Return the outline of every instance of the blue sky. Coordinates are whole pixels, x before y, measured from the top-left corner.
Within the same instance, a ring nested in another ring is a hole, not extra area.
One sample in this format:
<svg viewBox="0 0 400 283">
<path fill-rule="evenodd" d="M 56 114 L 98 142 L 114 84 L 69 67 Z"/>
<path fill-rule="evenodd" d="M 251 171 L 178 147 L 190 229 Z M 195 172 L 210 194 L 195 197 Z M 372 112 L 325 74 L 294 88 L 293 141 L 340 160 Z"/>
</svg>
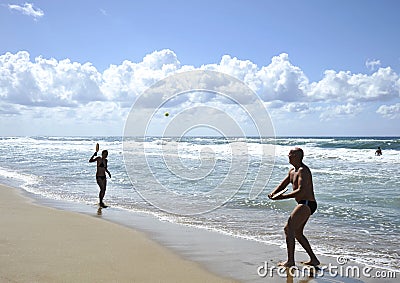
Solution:
<svg viewBox="0 0 400 283">
<path fill-rule="evenodd" d="M 107 1 L 23 1 L 1 0 L 0 5 L 0 135 L 121 135 L 130 107 L 141 93 L 158 80 L 183 69 L 207 68 L 228 73 L 244 81 L 262 98 L 270 114 L 278 135 L 400 135 L 400 39 L 398 35 L 400 2 L 395 0 L 357 1 Z"/>
</svg>

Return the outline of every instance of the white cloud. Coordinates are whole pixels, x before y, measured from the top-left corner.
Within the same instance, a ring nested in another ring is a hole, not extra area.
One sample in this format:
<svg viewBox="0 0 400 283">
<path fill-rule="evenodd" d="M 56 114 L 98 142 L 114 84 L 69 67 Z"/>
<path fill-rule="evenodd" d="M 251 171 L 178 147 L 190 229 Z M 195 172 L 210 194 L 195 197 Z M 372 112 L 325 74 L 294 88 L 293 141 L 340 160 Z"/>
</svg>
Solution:
<svg viewBox="0 0 400 283">
<path fill-rule="evenodd" d="M 258 69 L 257 65 L 252 62 L 248 60 L 240 60 L 235 57 L 233 58 L 229 55 L 223 55 L 219 64 L 212 64 L 204 65 L 200 68 L 206 70 L 211 70 L 225 73 L 237 78 L 242 81 L 246 83 L 251 87 L 254 80 L 255 74 L 257 73 Z M 253 85 L 253 89 L 258 87 L 255 85 Z"/>
<path fill-rule="evenodd" d="M 324 77 L 321 81 L 310 83 L 307 95 L 311 101 L 341 101 L 345 102 L 370 101 L 376 101 L 387 100 L 399 97 L 400 93 L 400 77 L 389 67 L 385 68 L 381 68 L 371 75 L 361 74 L 353 74 L 349 72 L 342 71 L 338 72 L 331 70 L 326 71 Z"/>
<path fill-rule="evenodd" d="M 197 69 L 193 66 L 181 65 L 173 50 L 165 49 L 146 55 L 141 62 L 125 61 L 119 65 L 112 65 L 103 72 L 99 72 L 91 63 L 83 63 L 73 62 L 68 59 L 60 60 L 37 57 L 32 60 L 28 52 L 20 51 L 15 54 L 9 53 L 0 56 L 0 116 L 15 115 L 36 107 L 40 110 L 37 115 L 46 108 L 57 109 L 56 113 L 64 113 L 78 117 L 99 120 L 103 117 L 120 121 L 141 93 L 158 81 L 177 72 Z M 243 81 L 255 91 L 264 102 L 265 106 L 280 117 L 294 113 L 305 115 L 314 114 L 324 121 L 338 118 L 351 117 L 361 112 L 361 105 L 379 101 L 391 101 L 398 102 L 400 97 L 400 76 L 389 67 L 380 68 L 371 74 L 353 74 L 349 72 L 328 70 L 320 81 L 310 83 L 307 77 L 301 69 L 291 63 L 287 54 L 283 53 L 272 58 L 270 65 L 259 67 L 252 62 L 225 55 L 218 64 L 201 65 L 200 69 L 215 70 L 229 74 Z M 229 102 L 219 101 L 212 95 L 197 96 L 193 93 L 176 102 L 177 107 L 189 107 L 191 103 L 225 104 L 228 110 Z M 398 104 L 390 106 L 383 105 L 375 112 L 389 118 L 398 117 Z M 252 103 L 251 97 L 244 99 L 243 103 Z M 97 110 L 109 107 L 105 114 Z"/>
<path fill-rule="evenodd" d="M 298 101 L 303 100 L 308 83 L 308 79 L 300 68 L 291 64 L 287 53 L 283 53 L 278 56 L 273 57 L 270 65 L 263 67 L 255 73 L 254 78 L 255 82 L 252 83 L 259 86 L 257 92 L 264 101 L 278 100 L 285 101 Z"/>
<path fill-rule="evenodd" d="M 175 53 L 172 51 L 167 49 L 167 50 L 156 51 L 145 56 L 142 62 L 136 63 L 126 60 L 120 66 L 112 65 L 102 74 L 103 81 L 99 88 L 109 100 L 118 101 L 122 103 L 127 107 L 130 107 L 133 103 L 138 95 L 139 95 L 153 84 L 167 76 L 172 74 L 180 69 L 180 64 Z"/>
<path fill-rule="evenodd" d="M 295 113 L 299 113 L 304 114 L 308 113 L 312 111 L 310 108 L 309 103 L 304 103 L 292 102 L 294 103 L 289 103 L 285 104 L 283 108 L 288 112 Z"/>
<path fill-rule="evenodd" d="M 309 81 L 300 68 L 291 64 L 287 53 L 283 53 L 273 57 L 270 65 L 258 68 L 258 66 L 249 60 L 240 60 L 235 57 L 233 58 L 227 54 L 223 56 L 219 64 L 214 64 L 204 65 L 200 68 L 208 70 L 213 70 L 229 74 L 243 81 L 265 101 L 281 100 L 282 101 L 294 101 L 301 100 L 304 96 L 304 92 Z"/>
<path fill-rule="evenodd" d="M 34 63 L 30 61 L 29 53 L 25 51 L 21 51 L 15 54 L 8 53 L 0 56 L 0 97 L 5 101 L 21 105 L 54 107 L 56 106 L 75 107 L 83 103 L 98 100 L 106 100 L 99 88 L 102 80 L 101 74 L 89 63 L 82 64 L 70 61 L 69 59 L 58 61 L 54 59 L 44 59 L 41 57 L 36 57 Z"/>
<path fill-rule="evenodd" d="M 372 71 L 373 71 L 377 69 L 381 66 L 381 64 L 380 60 L 372 60 L 368 59 L 365 64 L 368 69 Z"/>
<path fill-rule="evenodd" d="M 0 100 L 0 116 L 2 117 L 15 116 L 20 114 L 20 110 L 18 106 L 16 105 L 11 104 L 7 103 L 2 103 Z"/>
<path fill-rule="evenodd" d="M 22 6 L 14 4 L 8 4 L 8 6 L 10 10 L 14 10 L 20 12 L 25 15 L 33 17 L 36 20 L 44 16 L 44 12 L 39 8 L 35 8 L 33 7 L 33 3 L 24 3 L 24 5 Z"/>
<path fill-rule="evenodd" d="M 376 113 L 380 114 L 384 117 L 390 119 L 396 119 L 400 118 L 400 103 L 396 103 L 398 104 L 390 105 L 384 105 L 380 106 L 376 112 Z"/>
<path fill-rule="evenodd" d="M 352 104 L 348 103 L 344 105 L 330 106 L 324 109 L 319 118 L 323 121 L 328 121 L 336 119 L 340 119 L 349 117 L 353 117 L 359 114 L 362 110 L 361 105 L 359 104 Z"/>
<path fill-rule="evenodd" d="M 282 101 L 278 100 L 272 100 L 274 101 L 270 101 L 264 102 L 264 106 L 268 109 L 277 109 L 281 108 L 286 104 Z"/>
</svg>

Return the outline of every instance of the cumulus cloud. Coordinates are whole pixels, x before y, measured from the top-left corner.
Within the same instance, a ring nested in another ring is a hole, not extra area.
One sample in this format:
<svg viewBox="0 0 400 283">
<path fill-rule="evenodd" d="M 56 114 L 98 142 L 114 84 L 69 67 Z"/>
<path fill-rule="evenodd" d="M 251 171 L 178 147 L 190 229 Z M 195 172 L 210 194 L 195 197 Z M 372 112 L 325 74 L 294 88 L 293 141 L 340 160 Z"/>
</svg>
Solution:
<svg viewBox="0 0 400 283">
<path fill-rule="evenodd" d="M 112 65 L 101 73 L 90 63 L 73 62 L 68 59 L 63 60 L 47 59 L 41 57 L 31 58 L 28 52 L 24 51 L 0 55 L 0 101 L 2 105 L 0 113 L 9 115 L 24 111 L 24 107 L 63 107 L 72 111 L 80 111 L 98 109 L 109 106 L 112 111 L 123 113 L 129 109 L 140 94 L 159 80 L 176 73 L 196 69 L 195 67 L 181 64 L 173 50 L 165 49 L 147 54 L 141 62 L 124 61 L 118 65 Z M 204 65 L 199 69 L 219 71 L 234 76 L 245 83 L 263 100 L 266 107 L 284 113 L 298 113 L 305 115 L 312 113 L 321 113 L 320 119 L 327 120 L 360 114 L 360 103 L 391 101 L 398 102 L 400 95 L 400 76 L 389 67 L 380 68 L 371 74 L 354 74 L 348 71 L 339 71 L 327 70 L 320 81 L 310 82 L 300 67 L 294 65 L 290 62 L 288 54 L 284 53 L 272 58 L 270 64 L 261 67 L 248 60 L 242 60 L 225 54 L 219 63 Z M 183 101 L 179 101 L 178 105 L 187 107 L 191 103 L 213 103 L 214 95 L 186 95 Z M 388 118 L 398 116 L 398 104 L 390 106 L 383 105 L 376 112 Z M 111 119 L 119 119 L 122 117 L 106 114 Z M 247 102 L 245 98 L 243 103 L 252 103 L 250 95 Z M 228 105 L 230 102 L 218 101 L 216 102 Z M 379 66 L 374 60 L 370 65 Z M 336 106 L 326 107 L 327 102 Z M 18 106 L 9 108 L 3 105 Z"/>
<path fill-rule="evenodd" d="M 390 67 L 386 68 L 380 68 L 371 75 L 361 74 L 353 74 L 348 71 L 342 71 L 338 72 L 331 70 L 326 71 L 323 79 L 318 82 L 314 82 L 309 85 L 309 90 L 307 93 L 308 98 L 312 101 L 345 101 L 349 102 L 366 101 L 374 101 L 389 100 L 400 96 L 400 80 L 399 75 L 394 72 Z"/>
<path fill-rule="evenodd" d="M 384 105 L 380 106 L 376 112 L 376 113 L 380 114 L 384 117 L 390 119 L 396 119 L 400 118 L 400 103 L 396 103 L 398 104 L 390 105 Z"/>
<path fill-rule="evenodd" d="M 299 67 L 295 66 L 290 62 L 288 54 L 284 53 L 273 57 L 270 64 L 260 68 L 255 64 L 248 60 L 240 60 L 235 57 L 224 55 L 219 64 L 214 64 L 204 65 L 200 68 L 208 70 L 213 70 L 229 74 L 243 81 L 265 101 L 281 100 L 282 101 L 295 101 L 300 100 L 305 96 L 305 92 L 308 84 L 308 79 Z"/>
<path fill-rule="evenodd" d="M 120 65 L 111 65 L 108 69 L 104 71 L 102 76 L 103 80 L 100 86 L 102 93 L 110 100 L 117 101 L 126 104 L 126 107 L 130 107 L 134 102 L 136 97 L 148 88 L 158 81 L 172 74 L 180 69 L 180 64 L 175 53 L 173 51 L 166 49 L 167 50 L 156 51 L 145 56 L 142 62 L 136 63 L 126 60 Z"/>
<path fill-rule="evenodd" d="M 105 98 L 101 92 L 99 86 L 102 81 L 101 74 L 89 63 L 82 64 L 70 61 L 69 59 L 58 61 L 54 59 L 45 59 L 41 57 L 36 57 L 34 63 L 30 61 L 29 53 L 25 51 L 21 51 L 15 54 L 7 53 L 4 55 L 0 56 L 0 97 L 4 101 L 21 105 L 36 106 L 43 106 L 52 107 L 57 106 L 72 107 L 95 100 L 104 100 Z"/>
<path fill-rule="evenodd" d="M 274 100 L 289 101 L 296 101 L 304 99 L 306 89 L 308 84 L 308 79 L 300 68 L 291 64 L 287 53 L 283 53 L 278 56 L 273 57 L 270 64 L 268 66 L 264 66 L 256 72 L 254 78 L 257 82 L 253 84 L 259 86 L 257 92 L 262 99 L 266 101 Z"/>
<path fill-rule="evenodd" d="M 44 16 L 44 12 L 39 8 L 35 8 L 33 5 L 33 3 L 24 3 L 24 5 L 23 6 L 14 4 L 8 4 L 8 6 L 10 10 L 14 10 L 20 12 L 25 15 L 32 17 L 36 20 Z"/>
<path fill-rule="evenodd" d="M 221 60 L 219 64 L 213 64 L 203 65 L 200 69 L 216 71 L 225 73 L 237 78 L 242 81 L 253 87 L 253 89 L 257 89 L 257 85 L 253 85 L 255 78 L 255 74 L 257 73 L 258 69 L 257 65 L 252 62 L 248 60 L 240 60 L 234 56 L 233 58 L 229 55 L 224 55 Z"/>
<path fill-rule="evenodd" d="M 45 59 L 39 56 L 32 61 L 28 52 L 22 51 L 13 54 L 9 52 L 0 56 L 0 99 L 4 102 L 20 105 L 42 107 L 69 107 L 74 108 L 98 101 L 108 101 L 118 103 L 120 107 L 125 108 L 131 107 L 137 96 L 156 82 L 177 71 L 189 69 L 181 66 L 175 53 L 170 50 L 160 50 L 145 56 L 142 62 L 136 63 L 127 60 L 119 65 L 112 65 L 101 74 L 91 63 L 80 64 L 82 63 L 72 62 L 68 59 L 58 61 L 54 59 Z"/>
</svg>

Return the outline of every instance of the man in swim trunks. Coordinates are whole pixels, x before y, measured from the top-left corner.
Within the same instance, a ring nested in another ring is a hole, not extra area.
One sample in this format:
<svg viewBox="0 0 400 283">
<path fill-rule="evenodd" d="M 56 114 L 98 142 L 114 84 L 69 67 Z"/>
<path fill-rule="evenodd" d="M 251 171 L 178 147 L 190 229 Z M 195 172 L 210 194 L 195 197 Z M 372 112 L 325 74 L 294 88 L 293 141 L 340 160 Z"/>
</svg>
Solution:
<svg viewBox="0 0 400 283">
<path fill-rule="evenodd" d="M 287 177 L 267 196 L 271 199 L 276 200 L 294 198 L 298 203 L 291 214 L 284 229 L 286 237 L 288 260 L 284 262 L 279 263 L 279 266 L 290 267 L 295 265 L 294 255 L 295 249 L 295 238 L 300 243 L 310 257 L 310 260 L 303 264 L 318 266 L 320 263 L 313 251 L 307 239 L 303 234 L 304 228 L 310 216 L 315 212 L 317 205 L 314 194 L 313 187 L 312 175 L 310 170 L 302 161 L 304 153 L 301 148 L 297 147 L 289 151 L 289 163 L 295 167 L 290 169 Z M 293 191 L 289 193 L 280 195 L 274 198 L 274 195 L 286 188 L 291 182 Z"/>
<path fill-rule="evenodd" d="M 97 162 L 96 180 L 98 185 L 100 189 L 99 196 L 99 204 L 101 208 L 106 208 L 107 206 L 103 203 L 103 199 L 105 195 L 107 182 L 106 177 L 106 173 L 108 174 L 111 179 L 111 175 L 107 168 L 107 164 L 108 160 L 107 161 L 108 151 L 103 149 L 102 153 L 102 157 L 94 157 L 98 154 L 97 153 L 96 151 L 90 159 L 89 162 Z"/>
</svg>

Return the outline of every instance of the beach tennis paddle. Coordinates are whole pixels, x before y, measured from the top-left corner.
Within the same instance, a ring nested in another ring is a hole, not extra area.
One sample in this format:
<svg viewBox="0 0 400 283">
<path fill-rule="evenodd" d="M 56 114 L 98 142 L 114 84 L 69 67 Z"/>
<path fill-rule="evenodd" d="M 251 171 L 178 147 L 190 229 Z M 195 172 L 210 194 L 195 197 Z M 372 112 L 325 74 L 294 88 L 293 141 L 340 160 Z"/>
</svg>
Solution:
<svg viewBox="0 0 400 283">
<path fill-rule="evenodd" d="M 279 196 L 285 193 L 288 189 L 289 188 L 286 188 L 273 195 L 271 199 L 275 199 Z"/>
<path fill-rule="evenodd" d="M 98 152 L 99 150 L 99 143 L 96 143 L 96 150 L 94 151 Z"/>
</svg>

